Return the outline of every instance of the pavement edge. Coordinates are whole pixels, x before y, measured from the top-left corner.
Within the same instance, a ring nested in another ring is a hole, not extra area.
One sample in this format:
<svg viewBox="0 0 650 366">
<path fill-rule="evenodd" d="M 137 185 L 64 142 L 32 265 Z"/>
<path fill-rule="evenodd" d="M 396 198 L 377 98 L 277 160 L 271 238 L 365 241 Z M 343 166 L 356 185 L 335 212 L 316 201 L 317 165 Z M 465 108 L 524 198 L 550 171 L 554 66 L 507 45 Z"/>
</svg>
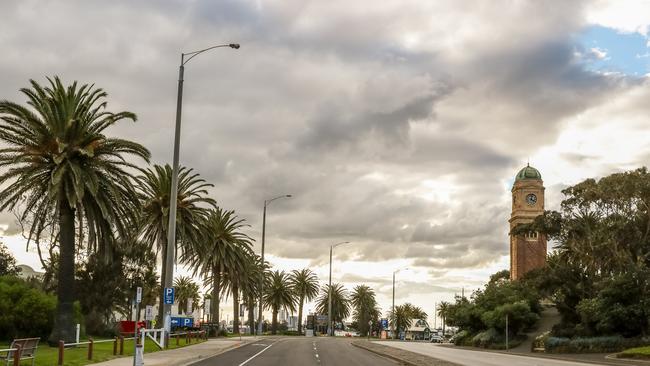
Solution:
<svg viewBox="0 0 650 366">
<path fill-rule="evenodd" d="M 425 365 L 446 366 L 459 366 L 458 364 L 434 358 L 429 356 L 423 355 L 409 351 L 403 350 L 388 346 L 376 344 L 370 344 L 366 341 L 354 341 L 350 343 L 354 346 L 384 357 L 394 360 L 408 366 L 421 366 Z M 390 351 L 393 350 L 398 350 L 402 353 L 414 355 L 415 358 L 428 360 L 426 362 L 422 363 L 409 360 L 402 357 L 400 357 L 385 351 Z"/>
<path fill-rule="evenodd" d="M 205 360 L 205 359 L 213 357 L 230 351 L 244 346 L 254 342 L 259 341 L 260 338 L 255 337 L 255 339 L 243 339 L 237 344 L 221 349 L 217 351 L 212 354 L 205 356 L 200 356 L 196 359 L 191 360 L 184 363 L 178 366 L 190 366 L 197 363 Z"/>
</svg>

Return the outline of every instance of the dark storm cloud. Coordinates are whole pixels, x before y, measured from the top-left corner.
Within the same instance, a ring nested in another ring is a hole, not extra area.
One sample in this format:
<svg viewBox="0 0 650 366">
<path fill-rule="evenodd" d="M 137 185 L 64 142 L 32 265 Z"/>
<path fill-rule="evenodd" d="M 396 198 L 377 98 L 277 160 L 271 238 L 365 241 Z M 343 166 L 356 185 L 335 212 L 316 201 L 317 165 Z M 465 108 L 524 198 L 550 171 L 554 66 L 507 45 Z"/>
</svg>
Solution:
<svg viewBox="0 0 650 366">
<path fill-rule="evenodd" d="M 268 251 L 283 258 L 312 258 L 315 264 L 324 264 L 329 243 L 347 240 L 356 242 L 340 257 L 373 261 L 408 258 L 416 265 L 439 271 L 486 266 L 507 253 L 509 198 L 506 185 L 528 155 L 556 138 L 562 121 L 609 98 L 629 85 L 628 79 L 586 71 L 574 57 L 573 35 L 583 27 L 583 2 L 508 2 L 500 3 L 387 1 L 382 3 L 294 1 L 203 1 L 42 3 L 34 1 L 12 1 L 3 5 L 5 20 L 0 26 L 0 44 L 6 52 L 0 60 L 3 78 L 0 98 L 23 101 L 16 91 L 31 79 L 59 73 L 66 79 L 93 82 L 110 92 L 109 108 L 137 112 L 140 122 L 115 127 L 113 133 L 139 141 L 151 149 L 155 163 L 170 162 L 179 53 L 225 42 L 241 42 L 241 50 L 220 49 L 192 60 L 186 68 L 181 163 L 194 169 L 216 186 L 210 192 L 224 208 L 234 209 L 252 225 L 249 232 L 259 243 L 263 200 L 289 192 L 295 198 L 274 202 L 268 211 Z"/>
</svg>

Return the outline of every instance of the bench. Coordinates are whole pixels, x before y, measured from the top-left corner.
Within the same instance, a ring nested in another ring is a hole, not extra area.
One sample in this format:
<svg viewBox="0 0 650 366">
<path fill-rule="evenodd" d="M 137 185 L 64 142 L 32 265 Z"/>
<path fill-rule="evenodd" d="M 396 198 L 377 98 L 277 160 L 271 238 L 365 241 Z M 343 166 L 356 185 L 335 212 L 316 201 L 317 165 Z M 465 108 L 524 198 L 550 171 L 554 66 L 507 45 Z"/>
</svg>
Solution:
<svg viewBox="0 0 650 366">
<path fill-rule="evenodd" d="M 6 362 L 6 366 L 8 366 L 13 363 L 16 356 L 15 353 L 19 352 L 18 357 L 19 361 L 32 359 L 32 366 L 34 365 L 35 360 L 36 352 L 40 338 L 25 338 L 23 339 L 14 339 L 9 348 L 12 349 L 19 349 L 19 351 L 14 350 L 5 351 L 7 355 L 1 355 L 0 358 L 3 362 Z"/>
</svg>

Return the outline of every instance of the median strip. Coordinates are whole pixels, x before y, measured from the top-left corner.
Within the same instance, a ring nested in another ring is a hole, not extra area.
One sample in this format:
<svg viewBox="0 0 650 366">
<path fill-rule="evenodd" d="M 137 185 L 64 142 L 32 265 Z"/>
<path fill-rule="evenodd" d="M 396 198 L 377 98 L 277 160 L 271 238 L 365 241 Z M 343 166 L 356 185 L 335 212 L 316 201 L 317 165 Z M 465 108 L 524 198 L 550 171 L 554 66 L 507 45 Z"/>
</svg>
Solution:
<svg viewBox="0 0 650 366">
<path fill-rule="evenodd" d="M 368 351 L 394 360 L 409 366 L 459 366 L 458 364 L 442 360 L 416 353 L 392 347 L 366 341 L 353 341 L 351 344 L 356 347 L 361 348 Z"/>
</svg>

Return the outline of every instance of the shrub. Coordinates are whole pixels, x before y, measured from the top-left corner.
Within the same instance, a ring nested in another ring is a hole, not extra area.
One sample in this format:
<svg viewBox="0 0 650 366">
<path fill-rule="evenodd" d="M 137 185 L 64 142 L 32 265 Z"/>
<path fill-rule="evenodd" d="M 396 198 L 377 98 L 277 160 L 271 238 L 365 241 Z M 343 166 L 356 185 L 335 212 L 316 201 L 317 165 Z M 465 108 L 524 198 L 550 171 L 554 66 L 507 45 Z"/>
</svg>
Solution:
<svg viewBox="0 0 650 366">
<path fill-rule="evenodd" d="M 470 336 L 469 338 L 470 334 L 467 330 L 463 330 L 454 335 L 452 339 L 452 340 L 454 344 L 458 346 L 460 345 L 464 345 L 466 340 L 467 339 L 471 339 Z"/>
<path fill-rule="evenodd" d="M 14 277 L 4 276 L 0 278 L 0 339 L 7 340 L 16 337 L 39 337 L 44 338 L 48 336 L 52 329 L 53 325 L 56 306 L 56 300 L 55 296 L 47 294 L 41 290 L 31 287 L 24 280 Z"/>
<path fill-rule="evenodd" d="M 496 329 L 492 328 L 487 330 L 479 333 L 472 338 L 472 345 L 476 347 L 488 348 L 491 345 L 497 343 L 504 342 L 504 335 L 499 333 Z"/>
<path fill-rule="evenodd" d="M 588 337 L 584 338 L 580 337 L 571 339 L 558 337 L 548 337 L 545 344 L 545 351 L 551 353 L 597 353 L 618 352 L 624 349 L 638 346 L 646 344 L 650 341 L 648 338 L 624 338 L 620 336 L 605 336 L 603 337 Z"/>
</svg>

